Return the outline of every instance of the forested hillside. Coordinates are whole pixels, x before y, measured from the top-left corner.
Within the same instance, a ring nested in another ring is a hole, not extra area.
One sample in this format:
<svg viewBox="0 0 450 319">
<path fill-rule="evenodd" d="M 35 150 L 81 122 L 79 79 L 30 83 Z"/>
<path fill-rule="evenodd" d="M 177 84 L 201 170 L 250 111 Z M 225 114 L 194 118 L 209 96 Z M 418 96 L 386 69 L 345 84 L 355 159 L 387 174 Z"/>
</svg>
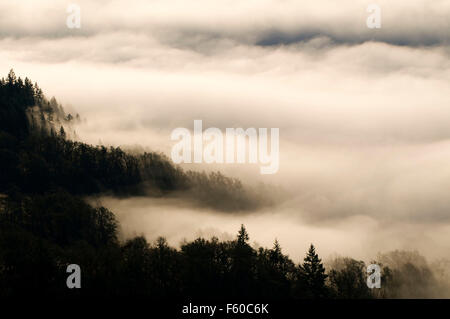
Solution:
<svg viewBox="0 0 450 319">
<path fill-rule="evenodd" d="M 48 100 L 37 85 L 27 79 L 23 81 L 11 72 L 0 84 L 0 297 L 29 294 L 68 296 L 75 295 L 115 296 L 188 297 L 201 296 L 216 297 L 235 296 L 281 298 L 361 298 L 384 297 L 433 297 L 432 292 L 441 293 L 443 289 L 429 266 L 424 261 L 419 265 L 399 254 L 392 254 L 385 258 L 382 276 L 382 290 L 370 290 L 366 284 L 366 264 L 349 258 L 338 258 L 333 261 L 332 268 L 327 271 L 312 244 L 303 263 L 297 264 L 284 254 L 278 242 L 270 249 L 252 247 L 249 243 L 249 235 L 243 225 L 234 240 L 220 241 L 216 238 L 185 242 L 180 249 L 174 249 L 162 238 L 150 244 L 141 236 L 123 242 L 119 240 L 118 225 L 112 212 L 102 207 L 91 207 L 82 196 L 108 192 L 117 195 L 169 196 L 173 193 L 184 193 L 187 201 L 190 197 L 206 206 L 227 211 L 252 209 L 271 203 L 270 199 L 246 188 L 237 180 L 228 178 L 219 173 L 208 174 L 184 171 L 173 165 L 163 154 L 153 153 L 131 155 L 118 148 L 95 147 L 69 139 L 73 121 L 77 121 L 78 115 L 67 114 L 54 98 Z M 82 270 L 82 289 L 68 289 L 66 285 L 66 267 L 70 264 L 79 264 Z M 421 289 L 414 289 L 411 279 L 420 280 Z"/>
<path fill-rule="evenodd" d="M 0 192 L 46 193 L 50 190 L 64 190 L 77 195 L 90 195 L 102 192 L 112 192 L 116 194 L 159 195 L 181 190 L 187 199 L 191 198 L 218 210 L 241 210 L 254 209 L 263 205 L 271 204 L 271 199 L 243 186 L 239 180 L 226 177 L 219 173 L 185 172 L 172 164 L 163 153 L 144 153 L 137 155 L 128 154 L 119 148 L 99 146 L 95 147 L 68 139 L 65 127 L 71 127 L 71 123 L 80 117 L 66 114 L 55 98 L 48 100 L 43 94 L 41 89 L 27 78 L 23 81 L 11 71 L 6 79 L 0 81 L 0 153 L 0 166 L 2 178 L 0 182 Z"/>
</svg>

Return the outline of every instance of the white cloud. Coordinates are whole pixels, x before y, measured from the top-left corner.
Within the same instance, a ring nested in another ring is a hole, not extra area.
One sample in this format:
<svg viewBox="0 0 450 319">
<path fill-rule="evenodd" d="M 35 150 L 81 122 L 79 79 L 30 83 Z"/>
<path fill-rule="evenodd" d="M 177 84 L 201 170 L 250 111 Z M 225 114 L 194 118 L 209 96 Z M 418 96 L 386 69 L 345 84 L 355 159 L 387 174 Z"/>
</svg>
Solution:
<svg viewBox="0 0 450 319">
<path fill-rule="evenodd" d="M 350 239 L 369 238 L 364 243 L 374 249 L 408 247 L 409 243 L 401 238 L 404 225 L 408 225 L 408 242 L 420 245 L 420 241 L 448 239 L 449 214 L 445 211 L 450 205 L 446 191 L 449 185 L 450 89 L 449 27 L 450 3 L 446 1 L 377 1 L 382 9 L 382 29 L 370 30 L 365 25 L 367 1 L 322 1 L 300 3 L 296 1 L 173 1 L 77 1 L 82 10 L 82 29 L 68 29 L 65 25 L 67 1 L 0 1 L 0 69 L 4 75 L 12 66 L 19 75 L 32 77 L 49 94 L 73 105 L 87 121 L 78 128 L 80 136 L 89 143 L 139 144 L 170 153 L 170 130 L 181 126 L 191 128 L 194 119 L 202 119 L 206 127 L 280 127 L 280 173 L 262 180 L 281 184 L 295 194 L 294 199 L 279 210 L 298 218 L 298 226 L 320 242 L 321 227 L 332 229 L 347 221 L 356 228 L 358 224 L 368 233 L 354 232 Z M 247 168 L 223 166 L 221 170 L 245 179 L 261 178 Z M 387 240 L 377 246 L 380 236 L 378 227 L 386 227 Z M 343 251 L 350 240 L 326 249 Z M 331 235 L 323 237 L 323 245 L 334 245 Z M 366 228 L 361 216 L 371 221 Z M 444 244 L 438 252 L 449 251 Z M 201 227 L 215 227 L 212 222 Z M 279 227 L 289 227 L 280 221 Z"/>
</svg>

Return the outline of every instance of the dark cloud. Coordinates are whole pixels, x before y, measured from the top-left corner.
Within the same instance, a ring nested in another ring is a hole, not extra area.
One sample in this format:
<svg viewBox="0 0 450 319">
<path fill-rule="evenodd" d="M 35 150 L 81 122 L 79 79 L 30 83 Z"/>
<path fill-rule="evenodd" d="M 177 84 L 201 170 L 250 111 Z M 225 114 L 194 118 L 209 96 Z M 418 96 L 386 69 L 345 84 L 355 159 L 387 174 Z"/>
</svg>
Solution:
<svg viewBox="0 0 450 319">
<path fill-rule="evenodd" d="M 269 46 L 280 45 L 289 45 L 310 40 L 319 37 L 328 37 L 334 45 L 355 45 L 370 41 L 375 41 L 393 45 L 417 47 L 424 46 L 448 46 L 450 37 L 449 6 L 443 1 L 433 1 L 419 0 L 404 2 L 380 1 L 382 24 L 381 29 L 368 29 L 366 25 L 368 3 L 364 1 L 341 1 L 339 5 L 327 0 L 315 4 L 299 3 L 295 1 L 284 1 L 282 6 L 279 1 L 254 2 L 234 1 L 215 3 L 202 0 L 195 5 L 173 1 L 154 1 L 150 3 L 142 0 L 98 1 L 81 0 L 76 3 L 81 7 L 82 19 L 82 29 L 70 29 L 66 27 L 67 7 L 71 1 L 62 1 L 56 4 L 52 1 L 40 0 L 41 1 L 5 2 L 0 3 L 0 38 L 19 38 L 59 39 L 76 36 L 81 37 L 92 37 L 119 32 L 135 34 L 142 33 L 157 39 L 162 43 L 181 48 L 190 48 L 201 52 L 218 42 L 230 41 L 236 44 Z"/>
<path fill-rule="evenodd" d="M 417 47 L 430 46 L 435 46 L 448 45 L 449 41 L 448 37 L 443 37 L 439 34 L 426 34 L 419 37 L 413 34 L 393 34 L 389 31 L 385 32 L 385 30 L 376 30 L 373 34 L 355 35 L 350 34 L 338 35 L 332 33 L 317 31 L 303 31 L 296 33 L 288 33 L 281 31 L 273 31 L 267 32 L 261 36 L 255 45 L 266 46 L 289 45 L 299 43 L 303 43 L 319 37 L 327 37 L 333 45 L 356 45 L 368 42 L 379 42 L 397 46 Z"/>
</svg>

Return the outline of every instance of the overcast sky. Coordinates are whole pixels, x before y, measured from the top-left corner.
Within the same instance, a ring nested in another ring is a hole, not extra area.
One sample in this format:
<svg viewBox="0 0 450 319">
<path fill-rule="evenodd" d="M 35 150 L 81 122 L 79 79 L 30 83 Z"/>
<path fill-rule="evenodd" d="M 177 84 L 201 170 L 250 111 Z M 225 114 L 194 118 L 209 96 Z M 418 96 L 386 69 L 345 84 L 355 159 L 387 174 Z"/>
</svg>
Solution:
<svg viewBox="0 0 450 319">
<path fill-rule="evenodd" d="M 450 88 L 450 0 L 371 1 L 211 0 L 142 0 L 90 1 L 0 0 L 0 71 L 5 76 L 11 67 L 21 76 L 27 76 L 38 82 L 45 92 L 81 114 L 86 120 L 77 130 L 81 139 L 94 144 L 129 145 L 137 144 L 170 154 L 170 132 L 177 127 L 192 128 L 194 119 L 202 119 L 204 127 L 280 127 L 280 170 L 274 176 L 259 176 L 258 166 L 245 167 L 223 166 L 222 171 L 245 179 L 280 184 L 295 194 L 290 201 L 277 209 L 290 219 L 272 216 L 273 220 L 284 220 L 268 231 L 270 238 L 295 224 L 285 240 L 290 248 L 295 246 L 295 232 L 304 231 L 302 238 L 321 243 L 323 251 L 348 251 L 362 256 L 365 249 L 416 248 L 434 255 L 448 255 L 450 247 Z M 66 25 L 68 3 L 77 3 L 81 9 L 81 29 L 69 29 Z M 377 3 L 381 9 L 381 29 L 369 29 L 366 25 L 367 5 Z M 254 222 L 254 233 L 263 243 L 270 223 Z M 217 227 L 211 222 L 200 227 Z M 242 221 L 236 217 L 233 228 Z"/>
</svg>

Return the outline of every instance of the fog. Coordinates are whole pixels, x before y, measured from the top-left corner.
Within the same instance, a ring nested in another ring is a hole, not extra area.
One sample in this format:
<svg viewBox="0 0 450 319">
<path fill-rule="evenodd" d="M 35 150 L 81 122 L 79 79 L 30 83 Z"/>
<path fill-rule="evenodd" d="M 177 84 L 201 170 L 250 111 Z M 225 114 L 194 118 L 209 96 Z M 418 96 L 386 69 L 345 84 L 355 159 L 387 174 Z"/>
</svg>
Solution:
<svg viewBox="0 0 450 319">
<path fill-rule="evenodd" d="M 250 213 L 246 212 L 228 213 L 213 211 L 173 198 L 169 199 L 137 197 L 123 199 L 104 197 L 95 201 L 113 210 L 121 224 L 121 232 L 125 239 L 141 234 L 151 242 L 163 235 L 173 247 L 179 247 L 184 240 L 192 240 L 198 237 L 210 238 L 215 236 L 223 240 L 234 239 L 241 224 L 245 225 L 250 235 L 250 241 L 254 247 L 272 247 L 276 238 L 287 254 L 297 262 L 301 261 L 310 244 L 314 243 L 322 257 L 327 258 L 337 254 L 363 260 L 367 262 L 376 258 L 379 252 L 385 252 L 397 249 L 418 251 L 432 260 L 448 257 L 449 243 L 447 238 L 450 228 L 449 224 L 428 224 L 405 222 L 380 222 L 376 219 L 362 214 L 327 223 L 311 224 L 300 216 L 301 208 L 293 207 L 288 203 L 283 206 Z"/>
<path fill-rule="evenodd" d="M 321 255 L 335 253 L 368 259 L 383 251 L 398 249 L 416 249 L 429 258 L 449 257 L 450 239 L 449 189 L 450 183 L 450 73 L 449 26 L 450 6 L 449 1 L 378 1 L 382 11 L 382 28 L 375 30 L 366 27 L 368 1 L 355 1 L 300 3 L 296 1 L 197 1 L 193 4 L 183 1 L 80 1 L 82 29 L 69 29 L 65 26 L 67 2 L 41 1 L 0 1 L 0 70 L 5 76 L 11 67 L 20 75 L 37 81 L 47 95 L 56 97 L 68 109 L 79 113 L 84 121 L 76 128 L 79 139 L 88 143 L 120 146 L 140 145 L 144 148 L 170 154 L 172 130 L 178 127 L 193 129 L 193 119 L 202 119 L 204 127 L 233 128 L 280 128 L 280 169 L 275 175 L 260 175 L 258 165 L 185 165 L 190 170 L 218 170 L 252 185 L 258 182 L 281 186 L 290 197 L 278 205 L 253 212 L 222 213 L 173 199 L 130 198 L 126 199 L 104 198 L 100 201 L 115 212 L 122 226 L 124 235 L 144 234 L 151 240 L 163 234 L 174 245 L 198 235 L 233 238 L 242 222 L 247 226 L 252 241 L 270 247 L 275 237 L 295 261 L 302 256 L 312 241 Z"/>
</svg>

